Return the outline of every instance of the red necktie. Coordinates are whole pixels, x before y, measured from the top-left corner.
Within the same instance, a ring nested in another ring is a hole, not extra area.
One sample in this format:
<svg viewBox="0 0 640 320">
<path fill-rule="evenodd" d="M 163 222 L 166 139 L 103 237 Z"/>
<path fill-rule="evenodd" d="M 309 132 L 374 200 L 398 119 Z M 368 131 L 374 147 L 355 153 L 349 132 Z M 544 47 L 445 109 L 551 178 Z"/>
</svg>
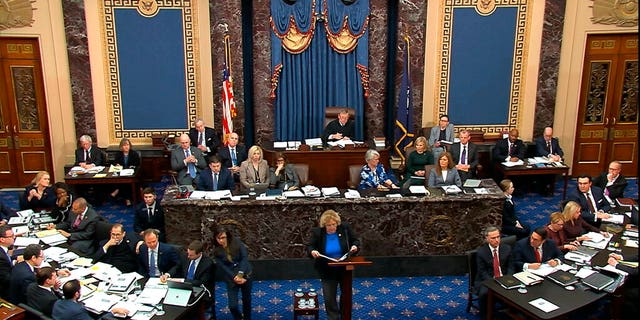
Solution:
<svg viewBox="0 0 640 320">
<path fill-rule="evenodd" d="M 81 222 L 82 218 L 82 215 L 78 215 L 72 227 L 75 228 L 77 228 Z"/>
<path fill-rule="evenodd" d="M 501 277 L 500 268 L 498 256 L 497 249 L 493 249 L 493 266 L 494 278 Z"/>
<path fill-rule="evenodd" d="M 593 204 L 592 199 L 590 192 L 586 192 L 588 193 L 585 193 L 589 209 L 591 213 L 595 213 L 596 211 L 596 210 Z"/>
<path fill-rule="evenodd" d="M 536 260 L 537 263 L 541 263 L 541 257 L 540 253 L 539 248 L 534 248 L 534 249 Z"/>
<path fill-rule="evenodd" d="M 511 143 L 509 150 L 509 156 L 513 156 L 515 148 L 515 143 Z"/>
</svg>

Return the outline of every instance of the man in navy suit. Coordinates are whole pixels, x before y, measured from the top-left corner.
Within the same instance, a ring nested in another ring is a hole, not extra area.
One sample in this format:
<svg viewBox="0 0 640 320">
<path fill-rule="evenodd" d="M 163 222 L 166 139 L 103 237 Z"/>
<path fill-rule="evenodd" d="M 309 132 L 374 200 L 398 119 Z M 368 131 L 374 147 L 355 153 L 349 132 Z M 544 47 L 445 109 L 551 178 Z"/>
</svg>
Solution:
<svg viewBox="0 0 640 320">
<path fill-rule="evenodd" d="M 519 160 L 523 160 L 525 156 L 525 147 L 523 141 L 519 139 L 519 132 L 516 128 L 509 130 L 509 136 L 505 139 L 501 139 L 497 141 L 493 150 L 493 161 L 497 163 L 508 162 L 516 162 Z"/>
<path fill-rule="evenodd" d="M 14 243 L 15 239 L 15 235 L 12 230 L 12 228 L 6 225 L 2 225 L 0 228 L 0 297 L 6 300 L 10 299 L 9 298 L 10 286 L 10 277 L 13 267 L 14 262 L 11 256 L 12 256 L 11 252 L 14 251 L 9 249 Z"/>
<path fill-rule="evenodd" d="M 197 148 L 202 151 L 203 155 L 208 156 L 215 155 L 218 151 L 221 144 L 220 139 L 213 128 L 207 127 L 202 119 L 197 119 L 194 124 L 194 128 L 189 129 L 189 136 L 191 141 L 191 145 Z"/>
<path fill-rule="evenodd" d="M 599 228 L 601 223 L 601 219 L 608 219 L 610 215 L 604 212 L 610 210 L 610 204 L 604 199 L 603 190 L 592 185 L 591 177 L 587 175 L 582 175 L 577 178 L 578 188 L 568 196 L 568 200 L 572 200 L 581 205 L 581 215 L 584 220 L 594 226 Z"/>
<path fill-rule="evenodd" d="M 237 133 L 233 132 L 229 134 L 227 146 L 221 147 L 219 151 L 219 158 L 221 162 L 223 167 L 227 168 L 234 174 L 234 179 L 237 183 L 239 180 L 239 176 L 240 164 L 247 159 L 248 156 L 247 151 L 245 146 L 239 144 L 239 137 Z"/>
<path fill-rule="evenodd" d="M 7 205 L 0 201 L 0 226 L 1 226 L 7 223 L 10 218 L 13 217 L 17 216 L 16 211 L 9 207 Z"/>
<path fill-rule="evenodd" d="M 512 253 L 513 257 L 513 272 L 519 272 L 525 270 L 540 268 L 544 262 L 553 268 L 561 263 L 562 254 L 553 241 L 546 241 L 547 235 L 546 227 L 542 226 L 535 229 L 529 237 L 519 240 L 516 244 Z"/>
<path fill-rule="evenodd" d="M 212 191 L 223 190 L 235 190 L 235 183 L 231 172 L 228 168 L 223 168 L 219 159 L 215 156 L 210 156 L 209 161 L 208 168 L 202 171 L 198 182 L 197 189 L 200 190 Z"/>
<path fill-rule="evenodd" d="M 593 179 L 593 184 L 603 190 L 603 194 L 613 201 L 618 198 L 624 197 L 624 191 L 628 183 L 625 177 L 621 174 L 622 164 L 618 161 L 612 161 L 608 167 L 608 171 L 602 173 L 597 177 Z"/>
<path fill-rule="evenodd" d="M 479 160 L 478 161 L 477 147 L 474 143 L 470 142 L 470 132 L 467 130 L 463 130 L 459 132 L 460 143 L 456 143 L 451 146 L 451 153 L 458 173 L 463 183 L 468 179 L 474 177 Z"/>
<path fill-rule="evenodd" d="M 23 250 L 23 261 L 15 265 L 10 277 L 10 289 L 9 300 L 16 305 L 20 303 L 26 303 L 26 291 L 29 284 L 36 281 L 35 274 L 35 268 L 40 266 L 40 265 L 44 260 L 44 254 L 41 246 L 37 244 L 30 244 Z"/>
<path fill-rule="evenodd" d="M 64 299 L 56 301 L 53 307 L 52 316 L 55 319 L 93 320 L 93 319 L 85 308 L 78 301 L 81 295 L 81 286 L 79 280 L 74 279 L 65 283 L 62 288 Z"/>
<path fill-rule="evenodd" d="M 488 287 L 481 285 L 485 280 L 499 277 L 505 275 L 512 274 L 511 266 L 509 262 L 510 254 L 512 248 L 506 244 L 501 244 L 501 233 L 499 228 L 495 226 L 490 226 L 483 230 L 483 235 L 485 239 L 485 244 L 477 248 L 476 262 L 477 270 L 474 289 L 479 298 L 479 306 L 481 318 L 486 314 Z M 498 261 L 498 268 L 494 268 L 494 252 Z"/>
<path fill-rule="evenodd" d="M 139 248 L 138 261 L 140 274 L 146 277 L 160 277 L 163 281 L 170 277 L 176 277 L 178 273 L 180 261 L 177 252 L 169 245 L 158 241 L 158 231 L 154 229 L 146 229 L 143 234 L 144 243 Z"/>
<path fill-rule="evenodd" d="M 116 223 L 111 228 L 110 235 L 110 239 L 101 241 L 99 247 L 94 256 L 94 262 L 104 262 L 112 265 L 124 273 L 134 272 L 138 270 L 136 252 L 136 247 L 137 241 L 127 235 L 122 224 Z"/>
<path fill-rule="evenodd" d="M 143 198 L 144 202 L 137 205 L 134 218 L 134 225 L 133 227 L 136 234 L 142 239 L 144 231 L 148 229 L 155 229 L 159 231 L 159 239 L 162 243 L 166 241 L 166 234 L 164 216 L 164 212 L 160 204 L 157 200 L 155 189 L 151 187 L 148 187 L 143 190 Z"/>
<path fill-rule="evenodd" d="M 181 270 L 179 273 L 179 277 L 185 278 L 185 282 L 190 282 L 195 286 L 199 286 L 203 285 L 209 292 L 206 302 L 205 310 L 212 306 L 215 306 L 215 283 L 216 267 L 213 260 L 203 253 L 203 243 L 199 240 L 194 240 L 189 245 L 187 249 L 187 255 L 181 257 Z M 212 315 L 212 319 L 216 319 L 215 308 L 211 311 Z"/>
<path fill-rule="evenodd" d="M 40 311 L 47 316 L 51 316 L 54 304 L 60 297 L 56 290 L 58 290 L 60 283 L 58 280 L 55 269 L 51 267 L 41 267 L 36 272 L 36 281 L 28 285 L 26 296 L 28 305 L 35 309 Z"/>
<path fill-rule="evenodd" d="M 79 140 L 80 147 L 75 151 L 75 163 L 74 165 L 83 167 L 84 168 L 91 168 L 95 166 L 101 166 L 105 165 L 105 160 L 102 151 L 92 145 L 92 138 L 88 135 L 82 135 Z"/>
<path fill-rule="evenodd" d="M 181 185 L 194 185 L 197 180 L 200 171 L 206 168 L 206 162 L 200 149 L 191 146 L 191 140 L 187 134 L 182 134 L 179 138 L 180 147 L 173 150 L 171 154 L 171 166 L 172 170 L 177 171 L 177 182 Z"/>
<path fill-rule="evenodd" d="M 560 147 L 558 139 L 553 137 L 553 129 L 550 127 L 545 127 L 544 131 L 542 136 L 535 139 L 536 149 L 536 156 L 544 157 L 548 157 L 551 161 L 561 161 L 564 154 L 562 148 Z"/>
</svg>

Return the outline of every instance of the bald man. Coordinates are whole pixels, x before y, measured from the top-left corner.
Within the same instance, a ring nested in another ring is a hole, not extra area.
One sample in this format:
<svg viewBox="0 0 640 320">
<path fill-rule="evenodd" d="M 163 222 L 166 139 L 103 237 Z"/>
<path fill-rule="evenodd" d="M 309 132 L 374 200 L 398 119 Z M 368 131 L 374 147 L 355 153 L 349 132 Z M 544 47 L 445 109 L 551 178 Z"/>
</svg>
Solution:
<svg viewBox="0 0 640 320">
<path fill-rule="evenodd" d="M 205 169 L 207 165 L 202 152 L 198 148 L 191 146 L 191 140 L 187 134 L 182 134 L 179 138 L 179 145 L 180 147 L 173 150 L 171 156 L 171 166 L 173 170 L 178 172 L 177 181 L 180 185 L 193 185 L 197 179 L 200 171 Z"/>
</svg>

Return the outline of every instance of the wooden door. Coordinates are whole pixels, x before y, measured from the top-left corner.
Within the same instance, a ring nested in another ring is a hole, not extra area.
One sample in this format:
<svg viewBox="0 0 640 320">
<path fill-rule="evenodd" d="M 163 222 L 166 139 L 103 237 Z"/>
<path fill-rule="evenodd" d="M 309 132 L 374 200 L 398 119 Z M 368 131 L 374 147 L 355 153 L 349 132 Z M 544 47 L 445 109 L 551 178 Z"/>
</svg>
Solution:
<svg viewBox="0 0 640 320">
<path fill-rule="evenodd" d="M 29 184 L 38 171 L 44 170 L 52 174 L 52 164 L 47 113 L 39 48 L 37 39 L 29 38 L 0 38 L 0 187 L 23 187 Z"/>
<path fill-rule="evenodd" d="M 578 114 L 578 120 L 573 167 L 573 175 L 586 174 L 593 176 L 607 170 L 609 161 L 618 160 L 623 164 L 623 174 L 627 176 L 637 176 L 638 168 L 638 33 L 630 34 L 592 35 L 588 36 L 581 90 L 581 97 Z"/>
</svg>

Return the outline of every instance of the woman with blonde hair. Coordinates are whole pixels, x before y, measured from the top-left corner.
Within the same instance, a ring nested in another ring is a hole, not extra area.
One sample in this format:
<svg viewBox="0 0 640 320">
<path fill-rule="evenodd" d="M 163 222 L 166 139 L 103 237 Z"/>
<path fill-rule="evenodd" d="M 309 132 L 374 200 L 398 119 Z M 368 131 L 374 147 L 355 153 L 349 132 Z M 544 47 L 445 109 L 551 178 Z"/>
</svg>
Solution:
<svg viewBox="0 0 640 320">
<path fill-rule="evenodd" d="M 558 248 L 561 252 L 566 252 L 576 250 L 579 243 L 575 240 L 571 242 L 568 241 L 564 227 L 565 222 L 563 214 L 560 212 L 553 212 L 550 216 L 550 220 L 546 227 L 547 229 L 547 238 L 554 242 Z"/>
<path fill-rule="evenodd" d="M 50 174 L 46 171 L 39 171 L 31 182 L 31 184 L 25 188 L 25 191 L 23 195 L 20 199 L 20 210 L 31 209 L 36 212 L 43 210 L 49 211 L 55 207 L 56 199 L 55 193 L 50 183 Z"/>
<path fill-rule="evenodd" d="M 240 182 L 245 190 L 249 189 L 257 184 L 269 184 L 269 167 L 267 161 L 263 159 L 263 151 L 259 146 L 255 145 L 248 150 L 248 159 L 242 162 L 240 166 Z"/>
<path fill-rule="evenodd" d="M 584 234 L 590 231 L 595 232 L 599 232 L 600 230 L 592 225 L 586 222 L 581 216 L 581 205 L 574 201 L 568 201 L 565 205 L 562 213 L 564 221 L 564 230 L 568 240 L 571 241 L 575 240 L 580 241 L 587 240 L 591 240 L 591 238 Z"/>
<path fill-rule="evenodd" d="M 360 243 L 357 236 L 348 224 L 342 223 L 339 214 L 333 210 L 327 210 L 320 216 L 319 227 L 313 229 L 311 237 L 308 246 L 308 250 L 311 257 L 315 259 L 315 268 L 319 272 L 322 283 L 325 307 L 328 319 L 333 320 L 340 319 L 340 312 L 339 305 L 337 301 L 337 288 L 345 274 L 347 272 L 344 267 L 337 267 L 329 266 L 327 257 L 334 259 L 339 259 L 348 253 L 355 253 L 359 251 Z"/>
<path fill-rule="evenodd" d="M 433 164 L 434 160 L 433 153 L 429 150 L 426 138 L 422 136 L 416 138 L 414 142 L 415 150 L 409 154 L 406 160 L 406 173 L 402 185 L 405 186 L 417 184 L 424 184 L 424 182 L 427 177 L 428 172 L 425 172 L 425 166 Z"/>
</svg>

